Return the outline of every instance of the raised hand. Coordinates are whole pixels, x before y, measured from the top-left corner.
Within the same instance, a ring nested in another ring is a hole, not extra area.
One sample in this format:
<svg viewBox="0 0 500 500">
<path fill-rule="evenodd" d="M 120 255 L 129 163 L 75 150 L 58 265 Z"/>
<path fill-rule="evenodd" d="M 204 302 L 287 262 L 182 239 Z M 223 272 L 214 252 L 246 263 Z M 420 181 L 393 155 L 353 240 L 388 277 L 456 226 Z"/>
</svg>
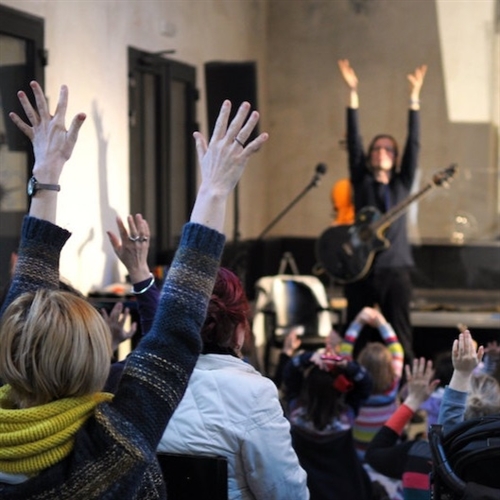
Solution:
<svg viewBox="0 0 500 500">
<path fill-rule="evenodd" d="M 416 68 L 414 72 L 407 75 L 407 78 L 410 84 L 410 100 L 415 102 L 419 101 L 420 95 L 420 91 L 424 82 L 425 77 L 427 70 L 427 65 L 423 65 Z"/>
<path fill-rule="evenodd" d="M 60 176 L 65 162 L 70 158 L 77 140 L 79 130 L 86 117 L 85 113 L 79 113 L 74 117 L 67 131 L 65 125 L 65 118 L 68 100 L 68 89 L 64 84 L 61 88 L 55 113 L 52 117 L 48 110 L 48 103 L 38 82 L 32 81 L 30 85 L 34 93 L 37 110 L 31 104 L 25 92 L 19 90 L 18 97 L 30 123 L 25 122 L 15 113 L 11 112 L 9 116 L 15 124 L 31 141 L 33 145 L 35 160 L 33 175 L 40 184 L 51 184 L 58 188 Z M 57 190 L 37 190 L 32 199 L 29 212 L 30 216 L 55 223 L 57 203 Z"/>
<path fill-rule="evenodd" d="M 147 261 L 150 237 L 150 230 L 147 222 L 140 213 L 134 216 L 130 215 L 127 218 L 129 229 L 128 232 L 121 218 L 117 216 L 117 224 L 119 233 L 119 237 L 109 230 L 107 232 L 110 242 L 117 256 L 127 269 L 132 283 L 138 283 L 147 279 L 151 276 Z"/>
<path fill-rule="evenodd" d="M 424 401 L 426 401 L 436 388 L 440 382 L 439 379 L 434 379 L 434 371 L 432 361 L 426 361 L 425 358 L 413 359 L 413 366 L 407 365 L 405 367 L 408 394 L 404 402 L 408 406 L 414 411 L 418 409 Z"/>
<path fill-rule="evenodd" d="M 61 86 L 58 103 L 54 115 L 50 115 L 47 101 L 40 86 L 36 81 L 32 81 L 30 85 L 33 91 L 37 109 L 33 107 L 25 92 L 19 90 L 18 97 L 30 123 L 25 123 L 16 113 L 12 112 L 8 115 L 19 129 L 30 139 L 33 144 L 35 163 L 33 173 L 41 183 L 58 183 L 63 164 L 70 158 L 77 140 L 79 130 L 86 117 L 85 113 L 79 113 L 74 117 L 68 130 L 65 126 L 65 118 L 68 100 L 68 89 L 66 85 Z"/>
<path fill-rule="evenodd" d="M 316 365 L 322 370 L 327 371 L 331 371 L 336 368 L 346 369 L 349 360 L 340 356 L 332 355 L 330 356 L 317 351 L 310 357 L 310 362 Z"/>
<path fill-rule="evenodd" d="M 358 79 L 354 71 L 349 62 L 349 60 L 345 59 L 339 59 L 338 62 L 338 66 L 343 78 L 345 82 L 348 86 L 350 90 L 356 91 L 358 84 Z"/>
<path fill-rule="evenodd" d="M 460 333 L 458 338 L 454 341 L 452 349 L 452 361 L 454 369 L 465 374 L 470 375 L 482 359 L 484 352 L 483 346 L 481 346 L 476 350 L 476 346 L 468 329 L 462 333 Z"/>
<path fill-rule="evenodd" d="M 467 392 L 469 388 L 469 381 L 474 369 L 481 361 L 484 354 L 484 349 L 481 345 L 476 351 L 476 346 L 469 331 L 468 329 L 459 334 L 459 338 L 454 341 L 452 349 L 452 360 L 454 371 L 449 386 L 458 391 Z"/>
<path fill-rule="evenodd" d="M 375 309 L 371 307 L 364 307 L 358 314 L 355 320 L 361 323 L 369 325 L 375 328 L 379 328 L 379 327 L 387 322 L 385 318 L 382 313 Z"/>
<path fill-rule="evenodd" d="M 302 341 L 298 333 L 303 334 L 304 328 L 303 326 L 296 326 L 291 329 L 284 339 L 283 344 L 282 352 L 286 354 L 287 356 L 292 357 L 299 348 L 300 348 Z"/>
<path fill-rule="evenodd" d="M 109 313 L 109 315 L 105 308 L 101 309 L 101 314 L 108 325 L 111 333 L 111 340 L 113 353 L 117 348 L 120 343 L 133 337 L 133 336 L 137 330 L 137 323 L 135 322 L 130 323 L 130 328 L 126 329 L 125 326 L 131 316 L 129 308 L 124 308 L 123 303 L 117 302 Z"/>
<path fill-rule="evenodd" d="M 249 102 L 243 102 L 239 108 L 233 120 L 228 124 L 231 107 L 231 102 L 227 100 L 222 104 L 214 129 L 213 135 L 208 145 L 203 135 L 199 132 L 193 133 L 196 143 L 196 147 L 201 169 L 201 184 L 190 221 L 202 224 L 222 232 L 224 224 L 226 203 L 229 196 L 238 182 L 250 157 L 259 150 L 262 145 L 268 138 L 268 133 L 262 133 L 250 143 L 245 144 L 259 119 L 259 114 L 256 110 L 250 113 L 250 106 Z"/>
</svg>

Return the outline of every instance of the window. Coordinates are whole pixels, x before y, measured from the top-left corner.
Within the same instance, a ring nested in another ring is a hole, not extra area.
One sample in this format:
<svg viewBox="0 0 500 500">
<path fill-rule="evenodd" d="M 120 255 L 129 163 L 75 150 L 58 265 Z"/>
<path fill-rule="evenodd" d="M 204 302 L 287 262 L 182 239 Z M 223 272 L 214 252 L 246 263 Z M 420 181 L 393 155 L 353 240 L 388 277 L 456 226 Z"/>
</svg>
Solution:
<svg viewBox="0 0 500 500">
<path fill-rule="evenodd" d="M 8 112 L 15 111 L 22 116 L 23 112 L 16 95 L 19 89 L 28 89 L 30 80 L 36 79 L 43 87 L 44 81 L 44 66 L 46 62 L 46 54 L 43 49 L 44 39 L 44 23 L 43 19 L 0 5 L 0 287 L 5 286 L 9 280 L 10 260 L 11 253 L 17 249 L 22 219 L 27 211 L 29 201 L 26 192 L 26 186 L 33 162 L 31 143 L 17 128 L 8 117 Z"/>
<path fill-rule="evenodd" d="M 187 221 L 195 198 L 196 178 L 196 154 L 192 133 L 197 127 L 195 120 L 195 105 L 198 95 L 195 86 L 195 68 L 179 62 L 170 60 L 159 54 L 152 54 L 129 48 L 129 120 L 130 142 L 130 213 L 141 213 L 149 223 L 151 231 L 150 254 L 153 265 L 164 265 L 169 263 L 173 251 L 177 246 L 183 224 Z"/>
</svg>

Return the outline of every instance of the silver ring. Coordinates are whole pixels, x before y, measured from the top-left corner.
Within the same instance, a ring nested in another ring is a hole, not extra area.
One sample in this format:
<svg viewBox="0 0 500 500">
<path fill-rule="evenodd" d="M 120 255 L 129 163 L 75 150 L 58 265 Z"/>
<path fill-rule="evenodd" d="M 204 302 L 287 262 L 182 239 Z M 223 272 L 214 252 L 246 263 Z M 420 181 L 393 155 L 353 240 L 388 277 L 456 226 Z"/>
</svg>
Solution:
<svg viewBox="0 0 500 500">
<path fill-rule="evenodd" d="M 235 137 L 234 140 L 236 142 L 242 147 L 244 148 L 245 146 L 243 142 L 237 137 Z"/>
<path fill-rule="evenodd" d="M 140 237 L 141 236 L 134 236 L 136 237 L 129 236 L 128 238 L 130 241 L 135 242 L 139 241 Z"/>
<path fill-rule="evenodd" d="M 148 237 L 147 236 L 143 236 L 139 238 L 140 243 L 141 242 L 144 242 L 148 240 Z"/>
</svg>

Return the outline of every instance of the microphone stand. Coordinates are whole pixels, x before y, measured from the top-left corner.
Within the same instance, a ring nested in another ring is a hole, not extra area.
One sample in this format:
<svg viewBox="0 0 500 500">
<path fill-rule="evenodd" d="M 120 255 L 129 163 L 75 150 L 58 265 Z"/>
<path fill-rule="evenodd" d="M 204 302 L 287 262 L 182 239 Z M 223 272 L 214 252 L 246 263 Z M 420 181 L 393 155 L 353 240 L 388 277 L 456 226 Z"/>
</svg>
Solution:
<svg viewBox="0 0 500 500">
<path fill-rule="evenodd" d="M 321 177 L 324 172 L 316 172 L 313 178 L 307 186 L 292 200 L 290 204 L 283 209 L 248 247 L 241 250 L 227 267 L 232 268 L 245 268 L 245 271 L 239 273 L 247 295 L 250 300 L 254 300 L 256 296 L 254 285 L 258 278 L 263 277 L 262 259 L 256 257 L 261 256 L 262 249 L 264 244 L 263 238 L 290 209 L 312 188 L 317 186 Z"/>
<path fill-rule="evenodd" d="M 257 241 L 263 240 L 262 239 L 290 210 L 309 190 L 318 185 L 322 174 L 318 172 L 316 172 L 313 178 L 307 186 L 282 210 L 268 225 L 260 234 L 257 238 Z"/>
</svg>

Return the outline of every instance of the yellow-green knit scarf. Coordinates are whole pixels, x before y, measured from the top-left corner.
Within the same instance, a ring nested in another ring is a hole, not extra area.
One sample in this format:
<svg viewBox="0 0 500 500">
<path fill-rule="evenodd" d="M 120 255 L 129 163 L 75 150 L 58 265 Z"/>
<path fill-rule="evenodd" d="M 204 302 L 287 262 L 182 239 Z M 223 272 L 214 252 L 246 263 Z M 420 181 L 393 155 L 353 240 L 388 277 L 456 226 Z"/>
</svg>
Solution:
<svg viewBox="0 0 500 500">
<path fill-rule="evenodd" d="M 43 405 L 25 409 L 7 409 L 3 408 L 10 386 L 6 385 L 0 388 L 0 471 L 12 474 L 36 475 L 41 471 L 57 463 L 67 456 L 73 448 L 75 434 L 92 414 L 96 405 L 102 402 L 111 400 L 113 395 L 105 393 L 97 393 L 85 396 L 60 399 Z"/>
</svg>

